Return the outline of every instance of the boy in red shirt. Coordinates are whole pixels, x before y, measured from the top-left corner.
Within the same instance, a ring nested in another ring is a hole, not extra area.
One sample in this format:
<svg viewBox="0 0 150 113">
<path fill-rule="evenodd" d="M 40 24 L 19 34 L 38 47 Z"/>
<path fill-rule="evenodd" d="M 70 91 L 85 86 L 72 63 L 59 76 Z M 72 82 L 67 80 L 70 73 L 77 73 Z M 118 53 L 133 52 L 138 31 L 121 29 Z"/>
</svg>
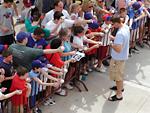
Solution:
<svg viewBox="0 0 150 113">
<path fill-rule="evenodd" d="M 28 72 L 27 69 L 21 66 L 17 68 L 17 72 L 14 77 L 12 81 L 12 84 L 10 90 L 12 92 L 16 90 L 21 90 L 22 92 L 22 94 L 20 95 L 16 95 L 11 98 L 13 109 L 13 113 L 24 113 L 24 105 L 27 105 L 27 96 L 28 98 L 31 91 L 31 88 L 27 82 L 26 80 L 28 76 Z"/>
</svg>

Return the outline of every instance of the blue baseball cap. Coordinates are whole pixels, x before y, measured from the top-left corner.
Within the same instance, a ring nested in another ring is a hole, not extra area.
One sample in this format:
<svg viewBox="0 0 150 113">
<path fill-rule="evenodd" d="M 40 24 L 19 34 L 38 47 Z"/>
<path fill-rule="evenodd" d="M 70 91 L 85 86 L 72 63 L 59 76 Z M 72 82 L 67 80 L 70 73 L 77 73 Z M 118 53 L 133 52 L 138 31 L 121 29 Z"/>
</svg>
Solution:
<svg viewBox="0 0 150 113">
<path fill-rule="evenodd" d="M 87 20 L 89 20 L 93 18 L 93 16 L 91 12 L 87 12 L 84 14 L 84 18 Z"/>
<path fill-rule="evenodd" d="M 37 68 L 43 68 L 44 66 L 40 60 L 34 60 L 31 65 L 33 69 L 34 68 L 36 67 Z"/>
<path fill-rule="evenodd" d="M 18 33 L 16 37 L 17 42 L 18 41 L 22 41 L 26 38 L 29 37 L 29 34 L 25 32 L 22 32 L 22 31 Z"/>
<path fill-rule="evenodd" d="M 132 4 L 132 8 L 135 10 L 138 10 L 141 6 L 140 2 L 136 2 Z"/>
<path fill-rule="evenodd" d="M 98 22 L 94 21 L 93 23 L 89 23 L 88 26 L 89 28 L 94 29 L 98 29 L 99 27 L 99 26 Z"/>
</svg>

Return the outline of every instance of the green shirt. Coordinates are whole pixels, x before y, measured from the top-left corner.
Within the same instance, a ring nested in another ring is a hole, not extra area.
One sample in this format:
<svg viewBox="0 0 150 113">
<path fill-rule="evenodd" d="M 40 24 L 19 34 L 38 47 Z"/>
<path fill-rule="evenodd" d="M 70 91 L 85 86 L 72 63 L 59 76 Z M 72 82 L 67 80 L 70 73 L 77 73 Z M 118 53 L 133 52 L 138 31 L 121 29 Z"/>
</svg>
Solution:
<svg viewBox="0 0 150 113">
<path fill-rule="evenodd" d="M 21 66 L 26 67 L 29 71 L 31 68 L 31 64 L 33 60 L 42 55 L 43 55 L 43 50 L 41 49 L 32 48 L 22 45 L 17 44 L 14 44 L 10 45 L 9 49 L 12 51 L 13 55 L 13 60 L 14 66 Z"/>
<path fill-rule="evenodd" d="M 29 19 L 27 17 L 25 20 L 25 25 L 27 32 L 33 33 L 36 28 L 40 26 L 37 25 L 33 26 L 32 25 Z M 47 38 L 50 37 L 50 31 L 49 30 L 44 28 L 43 31 L 45 32 L 45 36 L 43 37 Z"/>
</svg>

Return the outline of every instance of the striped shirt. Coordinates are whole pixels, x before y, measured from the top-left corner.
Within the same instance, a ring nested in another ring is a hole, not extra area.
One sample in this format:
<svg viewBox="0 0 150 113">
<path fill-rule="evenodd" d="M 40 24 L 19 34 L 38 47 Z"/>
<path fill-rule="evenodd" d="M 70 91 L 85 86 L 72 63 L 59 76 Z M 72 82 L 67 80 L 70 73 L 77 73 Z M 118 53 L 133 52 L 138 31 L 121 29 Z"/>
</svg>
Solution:
<svg viewBox="0 0 150 113">
<path fill-rule="evenodd" d="M 111 24 L 106 24 L 104 21 L 104 25 L 103 23 L 102 27 L 105 31 L 105 35 L 102 39 L 102 45 L 104 46 L 108 46 L 110 44 L 110 40 L 109 36 L 111 35 Z"/>
</svg>

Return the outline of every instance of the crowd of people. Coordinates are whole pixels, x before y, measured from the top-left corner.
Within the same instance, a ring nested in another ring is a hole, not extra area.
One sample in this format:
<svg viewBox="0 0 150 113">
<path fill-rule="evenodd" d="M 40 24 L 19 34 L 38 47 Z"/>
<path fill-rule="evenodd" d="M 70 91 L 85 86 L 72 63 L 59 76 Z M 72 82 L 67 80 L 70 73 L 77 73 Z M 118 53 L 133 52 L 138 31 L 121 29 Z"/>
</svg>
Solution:
<svg viewBox="0 0 150 113">
<path fill-rule="evenodd" d="M 115 95 L 108 98 L 109 101 L 116 101 L 124 99 L 122 93 L 124 91 L 123 84 L 123 80 L 125 61 L 135 53 L 139 53 L 137 46 L 144 48 L 145 36 L 147 41 L 148 41 L 150 26 L 150 0 L 85 0 L 81 1 L 73 0 L 20 0 L 22 1 L 14 0 L 0 0 L 0 66 L 0 88 L 1 111 L 5 112 L 5 105 L 9 103 L 6 99 L 10 98 L 12 109 L 12 113 L 24 113 L 26 108 L 31 108 L 30 113 L 40 113 L 42 112 L 37 105 L 42 98 L 47 97 L 44 102 L 44 105 L 54 105 L 55 101 L 52 95 L 49 96 L 53 91 L 60 96 L 67 96 L 67 89 L 73 89 L 74 85 L 73 82 L 74 78 L 84 81 L 88 78 L 88 74 L 93 71 L 97 71 L 103 73 L 107 72 L 107 68 L 109 65 L 109 73 L 111 81 L 112 79 L 117 84 L 109 89 L 113 90 L 117 90 Z M 20 31 L 16 34 L 15 29 L 14 16 L 17 16 L 17 24 L 24 24 L 26 29 L 25 31 Z M 21 3 L 23 7 L 19 16 L 17 5 Z"/>
</svg>

